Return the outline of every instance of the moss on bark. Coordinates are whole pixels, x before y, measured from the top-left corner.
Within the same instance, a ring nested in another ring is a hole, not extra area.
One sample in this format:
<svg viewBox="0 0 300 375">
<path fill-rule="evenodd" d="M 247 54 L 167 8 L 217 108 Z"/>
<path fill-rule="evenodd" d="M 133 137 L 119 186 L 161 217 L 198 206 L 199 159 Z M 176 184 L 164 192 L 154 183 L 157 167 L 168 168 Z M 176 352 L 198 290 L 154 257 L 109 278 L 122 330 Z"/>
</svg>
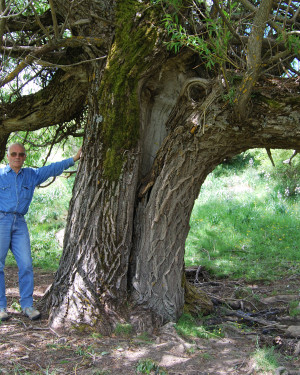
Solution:
<svg viewBox="0 0 300 375">
<path fill-rule="evenodd" d="M 144 21 L 143 12 L 146 12 L 144 4 L 134 0 L 117 1 L 116 16 L 116 32 L 115 39 L 108 58 L 106 67 L 99 92 L 99 112 L 103 116 L 102 131 L 102 137 L 105 150 L 105 156 L 103 165 L 105 177 L 111 180 L 116 180 L 119 176 L 126 156 L 126 152 L 136 145 L 139 134 L 139 109 L 138 84 L 142 74 L 146 70 L 150 63 L 147 58 L 153 50 L 157 37 L 156 31 L 152 24 Z"/>
<path fill-rule="evenodd" d="M 213 304 L 209 297 L 205 293 L 194 286 L 187 281 L 185 280 L 184 284 L 185 290 L 185 297 L 184 312 L 189 313 L 194 316 L 205 315 L 207 315 L 213 311 Z"/>
</svg>

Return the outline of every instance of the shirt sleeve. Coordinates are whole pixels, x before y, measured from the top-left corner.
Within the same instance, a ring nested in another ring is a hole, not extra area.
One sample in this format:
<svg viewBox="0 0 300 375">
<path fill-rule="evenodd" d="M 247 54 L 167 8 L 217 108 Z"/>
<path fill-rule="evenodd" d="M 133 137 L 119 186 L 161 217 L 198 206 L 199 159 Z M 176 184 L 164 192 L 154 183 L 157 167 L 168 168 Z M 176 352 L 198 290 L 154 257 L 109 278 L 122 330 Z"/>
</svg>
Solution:
<svg viewBox="0 0 300 375">
<path fill-rule="evenodd" d="M 75 164 L 73 158 L 69 158 L 58 162 L 56 162 L 46 166 L 36 169 L 35 170 L 35 186 L 39 185 L 44 182 L 50 177 L 52 177 L 59 176 L 62 172 Z"/>
</svg>

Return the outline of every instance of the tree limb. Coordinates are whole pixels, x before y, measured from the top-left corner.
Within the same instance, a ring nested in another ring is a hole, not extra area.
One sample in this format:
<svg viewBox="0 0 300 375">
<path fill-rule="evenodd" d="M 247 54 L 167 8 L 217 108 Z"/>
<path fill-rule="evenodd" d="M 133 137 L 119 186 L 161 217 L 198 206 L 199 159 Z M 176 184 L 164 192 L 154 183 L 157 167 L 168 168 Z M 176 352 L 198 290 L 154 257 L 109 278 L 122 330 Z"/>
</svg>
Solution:
<svg viewBox="0 0 300 375">
<path fill-rule="evenodd" d="M 262 0 L 258 10 L 255 15 L 251 32 L 248 43 L 247 50 L 247 70 L 244 75 L 242 83 L 238 90 L 237 96 L 235 100 L 236 104 L 236 113 L 240 118 L 247 115 L 245 110 L 246 104 L 248 101 L 252 92 L 252 90 L 258 78 L 261 71 L 261 59 L 262 43 L 266 24 L 269 18 L 272 7 L 273 1 L 271 0 Z"/>
<path fill-rule="evenodd" d="M 71 120 L 75 118 L 82 112 L 86 104 L 86 96 L 88 88 L 88 79 L 84 70 L 78 68 L 75 77 L 69 75 L 66 78 L 64 72 L 58 71 L 52 80 L 46 88 L 34 94 L 28 95 L 21 98 L 12 103 L 0 105 L 0 146 L 6 143 L 9 133 L 19 130 L 35 130 Z M 5 147 L 0 149 L 0 158 L 4 156 Z"/>
<path fill-rule="evenodd" d="M 51 11 L 52 18 L 54 31 L 55 39 L 58 39 L 59 37 L 58 23 L 57 21 L 56 12 L 55 12 L 53 0 L 49 0 L 49 3 Z"/>
<path fill-rule="evenodd" d="M 223 10 L 221 4 L 220 6 L 219 0 L 214 0 L 214 2 L 217 7 L 219 13 L 221 17 L 224 22 L 235 39 L 236 39 L 242 42 L 241 38 L 240 37 L 236 32 L 231 25 L 229 21 L 226 17 Z"/>
<path fill-rule="evenodd" d="M 7 15 L 8 11 L 9 13 L 11 2 L 12 4 L 12 0 L 10 0 L 10 1 L 6 8 L 1 15 L 1 19 L 9 19 L 19 17 L 30 5 L 30 3 L 29 3 L 23 7 L 23 8 L 20 12 L 12 14 Z"/>
<path fill-rule="evenodd" d="M 43 32 L 45 36 L 47 36 L 50 41 L 51 39 L 49 33 L 42 23 L 39 16 L 36 11 L 33 5 L 32 4 L 31 2 L 30 5 L 30 6 L 34 14 L 35 18 L 36 21 L 39 26 Z"/>
<path fill-rule="evenodd" d="M 32 32 L 36 32 L 40 29 L 39 25 L 35 22 L 35 17 L 34 15 L 30 16 L 24 16 L 20 15 L 17 19 L 15 18 L 10 18 L 6 20 L 7 24 L 7 32 L 16 32 L 20 31 L 25 32 L 31 31 Z M 40 21 L 43 23 L 44 27 L 51 26 L 52 26 L 51 10 L 47 10 L 46 12 L 39 16 Z M 59 19 L 60 24 L 61 23 L 61 19 Z"/>
<path fill-rule="evenodd" d="M 45 54 L 62 47 L 76 47 L 88 44 L 93 44 L 98 46 L 102 44 L 102 40 L 98 38 L 86 38 L 72 37 L 68 38 L 55 42 L 57 43 L 46 44 L 41 47 L 37 47 L 33 49 L 31 53 L 27 55 L 23 61 L 17 65 L 17 67 L 0 82 L 0 87 L 2 87 L 6 84 L 10 82 L 19 75 L 21 71 L 23 71 L 26 67 L 30 65 L 35 61 L 36 61 Z"/>
</svg>

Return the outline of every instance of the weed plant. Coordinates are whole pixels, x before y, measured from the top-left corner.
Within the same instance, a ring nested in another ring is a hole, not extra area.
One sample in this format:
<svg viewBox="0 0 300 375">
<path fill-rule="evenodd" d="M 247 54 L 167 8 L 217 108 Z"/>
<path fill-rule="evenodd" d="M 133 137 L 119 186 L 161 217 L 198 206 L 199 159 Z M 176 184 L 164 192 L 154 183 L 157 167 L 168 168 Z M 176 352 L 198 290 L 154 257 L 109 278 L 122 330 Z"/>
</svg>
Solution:
<svg viewBox="0 0 300 375">
<path fill-rule="evenodd" d="M 291 317 L 295 317 L 300 315 L 300 308 L 299 301 L 295 300 L 296 301 L 291 301 L 289 304 L 289 313 Z"/>
<path fill-rule="evenodd" d="M 253 358 L 255 362 L 255 370 L 260 371 L 275 371 L 275 369 L 279 367 L 279 356 L 277 352 L 276 354 L 274 347 L 267 347 L 261 348 L 257 347 L 256 351 L 253 354 Z"/>
<path fill-rule="evenodd" d="M 201 193 L 195 204 L 190 221 L 190 230 L 186 243 L 185 262 L 187 266 L 201 265 L 218 277 L 243 278 L 250 281 L 257 280 L 272 280 L 289 275 L 300 273 L 300 253 L 299 249 L 300 239 L 300 158 L 298 154 L 293 160 L 292 165 L 282 163 L 293 153 L 289 151 L 273 150 L 275 167 L 271 165 L 265 151 L 259 150 L 253 150 L 240 155 L 236 159 L 216 168 L 214 172 L 210 174 L 202 187 Z"/>
<path fill-rule="evenodd" d="M 152 374 L 163 375 L 167 375 L 167 372 L 156 363 L 156 362 L 149 358 L 140 360 L 139 361 L 136 368 L 136 373 L 139 374 Z"/>
<path fill-rule="evenodd" d="M 121 337 L 129 337 L 132 333 L 132 326 L 130 324 L 122 323 L 117 323 L 115 328 L 114 331 L 115 335 Z"/>
<path fill-rule="evenodd" d="M 219 326 L 214 326 L 206 327 L 205 324 L 199 324 L 195 318 L 191 315 L 184 312 L 178 321 L 175 326 L 175 328 L 178 334 L 185 338 L 206 338 L 204 339 L 212 338 L 217 338 L 224 337 L 222 330 Z"/>
</svg>

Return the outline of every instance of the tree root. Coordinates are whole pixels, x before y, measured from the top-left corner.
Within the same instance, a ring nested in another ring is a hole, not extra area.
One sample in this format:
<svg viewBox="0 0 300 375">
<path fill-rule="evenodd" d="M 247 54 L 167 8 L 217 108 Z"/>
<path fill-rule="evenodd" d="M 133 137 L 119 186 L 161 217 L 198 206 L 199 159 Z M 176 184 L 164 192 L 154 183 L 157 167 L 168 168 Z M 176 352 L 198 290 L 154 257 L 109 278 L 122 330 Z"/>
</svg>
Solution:
<svg viewBox="0 0 300 375">
<path fill-rule="evenodd" d="M 185 280 L 185 299 L 184 312 L 190 313 L 192 316 L 206 315 L 210 314 L 213 310 L 213 304 L 211 300 L 208 296 L 208 295 Z"/>
</svg>

